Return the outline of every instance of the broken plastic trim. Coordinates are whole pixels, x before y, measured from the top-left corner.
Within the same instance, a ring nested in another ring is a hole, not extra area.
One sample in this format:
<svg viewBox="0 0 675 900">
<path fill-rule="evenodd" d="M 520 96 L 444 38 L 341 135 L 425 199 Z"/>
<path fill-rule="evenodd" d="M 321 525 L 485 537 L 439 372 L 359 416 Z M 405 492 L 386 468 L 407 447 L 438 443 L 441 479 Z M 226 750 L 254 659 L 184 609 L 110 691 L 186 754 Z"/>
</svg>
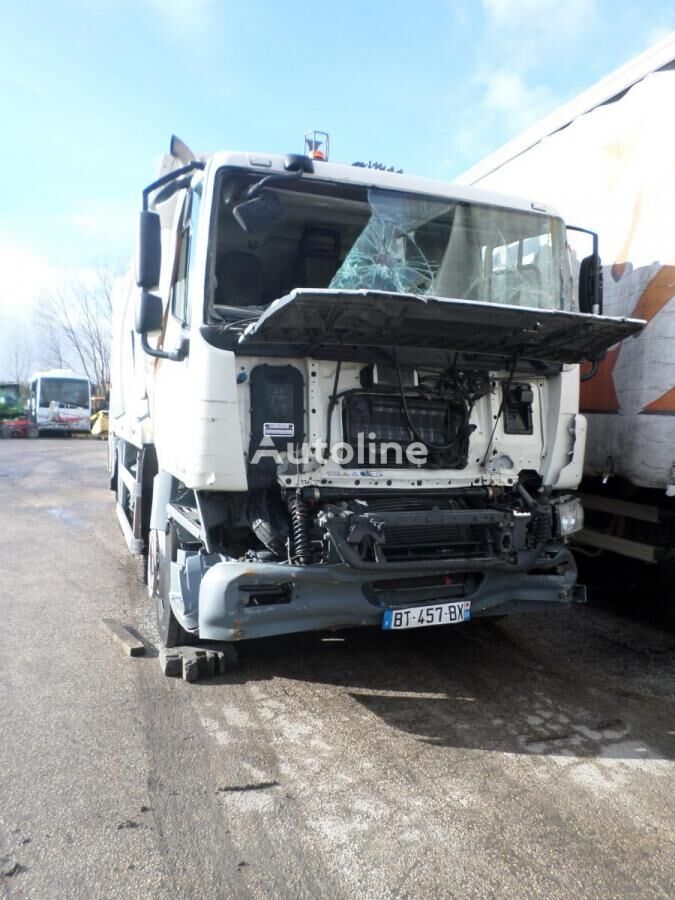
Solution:
<svg viewBox="0 0 675 900">
<path fill-rule="evenodd" d="M 453 299 L 378 291 L 318 290 L 297 290 L 275 302 L 239 337 L 237 348 L 239 352 L 252 353 L 254 347 L 262 352 L 278 343 L 286 345 L 299 355 L 307 356 L 337 353 L 342 348 L 410 348 L 509 355 L 549 362 L 577 363 L 590 359 L 627 337 L 641 331 L 646 323 L 642 320 L 493 304 L 488 302 Z"/>
</svg>

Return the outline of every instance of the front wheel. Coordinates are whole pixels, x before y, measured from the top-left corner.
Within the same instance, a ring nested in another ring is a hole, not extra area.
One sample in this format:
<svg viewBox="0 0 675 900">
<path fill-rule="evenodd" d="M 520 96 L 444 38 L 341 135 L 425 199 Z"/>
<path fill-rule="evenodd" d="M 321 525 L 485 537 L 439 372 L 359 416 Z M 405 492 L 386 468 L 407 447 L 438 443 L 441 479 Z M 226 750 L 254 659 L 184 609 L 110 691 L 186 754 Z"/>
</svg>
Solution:
<svg viewBox="0 0 675 900">
<path fill-rule="evenodd" d="M 170 600 L 171 572 L 171 562 L 175 561 L 178 542 L 174 524 L 170 524 L 166 533 L 154 529 L 150 530 L 148 557 L 148 592 L 155 597 L 156 603 L 157 627 L 161 643 L 168 648 L 187 643 L 190 637 L 181 626 L 172 611 Z"/>
<path fill-rule="evenodd" d="M 148 537 L 148 545 L 145 574 L 145 582 L 147 586 L 148 595 L 150 599 L 156 599 L 159 587 L 160 542 L 160 533 L 155 529 L 150 529 Z"/>
</svg>

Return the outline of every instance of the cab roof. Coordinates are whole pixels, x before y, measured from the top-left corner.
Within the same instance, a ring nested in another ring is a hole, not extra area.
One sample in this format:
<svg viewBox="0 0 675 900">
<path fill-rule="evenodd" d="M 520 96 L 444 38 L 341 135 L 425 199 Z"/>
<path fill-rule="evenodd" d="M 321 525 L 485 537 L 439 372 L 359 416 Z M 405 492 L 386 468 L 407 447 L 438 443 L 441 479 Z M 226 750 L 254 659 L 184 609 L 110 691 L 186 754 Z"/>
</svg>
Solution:
<svg viewBox="0 0 675 900">
<path fill-rule="evenodd" d="M 303 179 L 324 181 L 429 195 L 453 201 L 460 201 L 495 206 L 548 216 L 560 217 L 555 208 L 528 198 L 516 197 L 466 185 L 393 172 L 381 171 L 373 168 L 313 160 L 314 172 L 303 175 Z M 238 151 L 221 151 L 202 157 L 210 170 L 232 167 L 258 173 L 261 178 L 267 175 L 286 172 L 283 155 Z"/>
</svg>

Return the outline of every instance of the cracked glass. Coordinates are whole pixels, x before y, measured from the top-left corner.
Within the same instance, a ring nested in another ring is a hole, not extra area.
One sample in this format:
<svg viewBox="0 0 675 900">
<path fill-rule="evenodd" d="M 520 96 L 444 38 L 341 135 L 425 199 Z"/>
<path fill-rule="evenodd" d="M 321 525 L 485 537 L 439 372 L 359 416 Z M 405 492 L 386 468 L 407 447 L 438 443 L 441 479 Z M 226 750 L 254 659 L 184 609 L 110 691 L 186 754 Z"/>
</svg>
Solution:
<svg viewBox="0 0 675 900">
<path fill-rule="evenodd" d="M 331 289 L 372 290 L 473 300 L 534 308 L 575 310 L 563 222 L 553 217 L 511 209 L 458 202 L 372 188 L 368 193 L 371 214 L 368 222 L 356 239 L 330 284 Z"/>
</svg>

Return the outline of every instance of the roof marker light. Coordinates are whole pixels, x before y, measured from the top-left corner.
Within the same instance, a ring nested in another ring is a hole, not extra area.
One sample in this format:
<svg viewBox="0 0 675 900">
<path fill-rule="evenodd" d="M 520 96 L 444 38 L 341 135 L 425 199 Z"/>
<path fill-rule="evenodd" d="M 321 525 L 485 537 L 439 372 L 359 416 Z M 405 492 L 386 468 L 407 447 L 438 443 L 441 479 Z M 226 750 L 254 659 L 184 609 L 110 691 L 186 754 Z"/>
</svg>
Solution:
<svg viewBox="0 0 675 900">
<path fill-rule="evenodd" d="M 322 161 L 327 161 L 329 157 L 329 136 L 327 132 L 315 131 L 305 133 L 304 138 L 306 154 L 312 159 Z"/>
</svg>

